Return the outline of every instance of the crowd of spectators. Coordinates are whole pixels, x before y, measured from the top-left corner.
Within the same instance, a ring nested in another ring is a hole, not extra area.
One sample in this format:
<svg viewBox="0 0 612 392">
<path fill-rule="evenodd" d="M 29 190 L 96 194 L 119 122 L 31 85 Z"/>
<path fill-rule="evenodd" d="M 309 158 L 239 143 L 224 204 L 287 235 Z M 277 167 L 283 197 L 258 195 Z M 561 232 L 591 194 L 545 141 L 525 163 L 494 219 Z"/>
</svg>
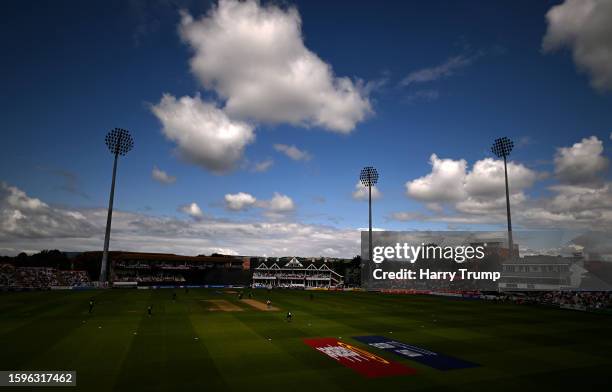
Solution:
<svg viewBox="0 0 612 392">
<path fill-rule="evenodd" d="M 507 303 L 533 305 L 551 306 L 579 310 L 612 311 L 612 292 L 604 291 L 532 291 L 484 292 L 477 290 L 451 290 L 447 288 L 437 290 L 428 288 L 421 289 L 417 288 L 403 289 L 393 288 L 389 288 L 379 290 L 386 294 L 423 295 L 449 296 L 463 298 L 479 299 L 491 301 L 498 303 Z"/>
<path fill-rule="evenodd" d="M 518 304 L 525 304 L 546 305 L 586 310 L 612 310 L 612 292 L 571 291 L 551 291 L 549 292 L 541 292 L 501 293 L 497 295 L 481 295 L 482 298 L 503 302 L 510 302 Z"/>
<path fill-rule="evenodd" d="M 118 275 L 114 278 L 114 281 L 121 282 L 139 282 L 150 283 L 175 282 L 180 283 L 186 281 L 185 277 L 179 274 L 168 274 L 161 272 L 157 273 L 147 273 L 127 274 L 123 273 Z"/>
<path fill-rule="evenodd" d="M 137 261 L 118 261 L 115 266 L 116 268 L 127 269 L 143 269 L 147 270 L 156 269 L 179 270 L 194 270 L 192 269 L 200 270 L 214 267 L 216 264 L 208 262 L 190 263 L 159 263 L 157 262 L 153 263 Z"/>
<path fill-rule="evenodd" d="M 16 267 L 10 264 L 0 264 L 0 287 L 11 289 L 43 289 L 62 286 L 67 287 L 88 287 L 93 285 L 86 271 L 76 270 L 60 270 L 48 267 Z"/>
<path fill-rule="evenodd" d="M 331 275 L 330 273 L 302 273 L 298 274 L 296 273 L 292 274 L 286 273 L 279 273 L 277 274 L 258 272 L 253 273 L 253 278 L 263 278 L 272 279 L 276 278 L 281 279 L 299 279 L 299 280 L 303 279 L 312 278 L 325 279 L 329 279 Z"/>
</svg>

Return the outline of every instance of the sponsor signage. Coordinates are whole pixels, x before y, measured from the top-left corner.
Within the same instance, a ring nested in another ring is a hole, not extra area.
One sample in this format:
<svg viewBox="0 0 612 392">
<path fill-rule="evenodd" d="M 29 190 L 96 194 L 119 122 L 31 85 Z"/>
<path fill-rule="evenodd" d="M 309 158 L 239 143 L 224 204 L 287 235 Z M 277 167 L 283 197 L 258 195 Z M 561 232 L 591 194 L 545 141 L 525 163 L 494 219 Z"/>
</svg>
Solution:
<svg viewBox="0 0 612 392">
<path fill-rule="evenodd" d="M 475 363 L 448 356 L 425 349 L 417 346 L 411 345 L 381 336 L 357 336 L 352 338 L 366 344 L 372 347 L 393 353 L 404 358 L 415 361 L 439 370 L 448 370 L 478 367 L 479 365 Z"/>
<path fill-rule="evenodd" d="M 313 338 L 309 339 L 303 339 L 305 343 L 325 355 L 350 368 L 364 376 L 370 378 L 400 375 L 407 375 L 416 373 L 415 369 L 406 366 L 400 363 L 388 360 L 365 350 L 333 338 Z"/>
</svg>

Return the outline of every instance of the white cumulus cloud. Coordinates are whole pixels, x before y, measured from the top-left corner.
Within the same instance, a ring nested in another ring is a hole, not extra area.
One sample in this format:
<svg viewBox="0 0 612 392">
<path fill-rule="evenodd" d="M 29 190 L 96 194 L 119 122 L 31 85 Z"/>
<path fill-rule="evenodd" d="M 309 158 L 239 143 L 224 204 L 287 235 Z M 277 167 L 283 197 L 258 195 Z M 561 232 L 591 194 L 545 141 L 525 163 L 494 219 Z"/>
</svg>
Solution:
<svg viewBox="0 0 612 392">
<path fill-rule="evenodd" d="M 508 162 L 508 170 L 513 221 L 518 227 L 533 228 L 575 228 L 593 230 L 612 230 L 612 184 L 603 176 L 609 162 L 603 155 L 603 143 L 593 135 L 570 146 L 557 149 L 554 160 L 557 183 L 547 186 L 548 193 L 529 195 L 525 192 L 544 175 L 514 162 Z M 429 214 L 409 211 L 392 212 L 388 217 L 400 221 L 425 221 L 466 224 L 505 224 L 506 204 L 504 190 L 503 162 L 489 158 L 477 161 L 470 170 L 465 160 L 440 159 L 434 154 L 430 159 L 432 166 L 431 173 L 406 183 L 408 196 L 424 202 L 433 213 Z M 438 209 L 431 208 L 432 204 L 446 207 Z"/>
<path fill-rule="evenodd" d="M 601 91 L 612 90 L 612 38 L 612 0 L 565 0 L 562 4 L 554 6 L 547 12 L 546 17 L 548 24 L 547 31 L 543 39 L 542 47 L 546 53 L 565 47 L 571 48 L 574 61 L 578 68 L 589 73 L 591 78 L 591 85 Z"/>
<path fill-rule="evenodd" d="M 283 213 L 292 211 L 295 209 L 295 205 L 293 201 L 289 196 L 285 195 L 275 192 L 273 196 L 267 203 L 267 208 L 271 211 L 277 213 Z"/>
<path fill-rule="evenodd" d="M 272 4 L 262 5 L 256 0 L 222 0 L 200 19 L 195 19 L 184 11 L 179 28 L 181 38 L 192 48 L 191 68 L 204 87 L 212 89 L 225 101 L 224 111 L 233 116 L 271 123 L 287 123 L 303 126 L 317 126 L 341 133 L 350 133 L 373 109 L 360 81 L 355 82 L 347 77 L 336 77 L 331 66 L 305 47 L 301 29 L 301 19 L 297 9 L 290 7 L 285 9 Z"/>
<path fill-rule="evenodd" d="M 505 211 L 505 182 L 503 161 L 486 158 L 475 162 L 473 166 L 469 168 L 466 160 L 441 159 L 435 153 L 430 156 L 431 173 L 406 183 L 406 192 L 407 196 L 426 203 L 426 207 L 438 217 L 444 214 L 444 204 L 452 207 L 454 211 L 462 214 L 483 216 L 489 219 L 495 219 L 497 215 Z M 539 174 L 523 165 L 508 161 L 508 173 L 511 204 L 516 207 L 524 204 L 527 200 L 524 190 L 531 187 L 539 177 Z M 400 220 L 402 212 L 390 215 L 393 219 Z M 457 217 L 446 217 L 448 222 L 457 221 Z"/>
<path fill-rule="evenodd" d="M 257 201 L 255 197 L 250 194 L 241 192 L 234 194 L 226 194 L 224 197 L 226 208 L 234 211 L 238 211 L 243 210 L 255 205 L 256 201 Z"/>
<path fill-rule="evenodd" d="M 431 203 L 458 202 L 481 203 L 485 205 L 494 200 L 505 197 L 505 185 L 503 161 L 490 158 L 485 158 L 474 163 L 470 171 L 466 160 L 441 159 L 435 153 L 430 156 L 431 173 L 406 183 L 406 192 L 409 197 L 422 201 Z M 523 190 L 532 186 L 538 178 L 537 173 L 521 164 L 509 162 L 507 166 L 511 194 L 519 194 Z"/>
<path fill-rule="evenodd" d="M 168 174 L 164 171 L 160 169 L 156 166 L 154 166 L 152 170 L 152 178 L 161 183 L 166 184 L 172 184 L 176 182 L 176 177 Z"/>
<path fill-rule="evenodd" d="M 224 111 L 218 108 L 213 104 L 202 101 L 199 96 L 191 97 L 185 96 L 177 100 L 174 96 L 165 93 L 160 102 L 152 107 L 152 111 L 163 125 L 162 131 L 166 137 L 176 143 L 180 156 L 189 161 L 202 166 L 216 173 L 224 173 L 232 169 L 242 157 L 245 147 L 256 139 L 252 126 L 244 122 L 231 120 Z"/>
<path fill-rule="evenodd" d="M 225 206 L 228 210 L 235 211 L 242 211 L 254 207 L 260 208 L 264 211 L 263 215 L 269 218 L 276 219 L 281 219 L 286 217 L 295 210 L 296 206 L 292 198 L 286 195 L 276 192 L 273 195 L 269 200 L 259 200 L 249 193 L 243 192 L 239 192 L 234 194 L 226 194 L 224 197 Z"/>
<path fill-rule="evenodd" d="M 406 183 L 406 192 L 408 196 L 421 201 L 438 202 L 448 202 L 463 199 L 465 195 L 464 183 L 466 174 L 467 162 L 464 160 L 440 159 L 435 153 L 430 156 L 430 163 L 432 167 L 431 173 L 423 177 L 410 181 Z"/>
<path fill-rule="evenodd" d="M 198 205 L 197 203 L 193 202 L 188 204 L 187 204 L 180 207 L 179 210 L 184 213 L 192 217 L 192 218 L 199 219 L 203 217 L 203 213 L 201 209 Z"/>
<path fill-rule="evenodd" d="M 490 158 L 486 158 L 476 162 L 473 166 L 472 170 L 465 176 L 465 189 L 468 195 L 473 196 L 485 196 L 500 197 L 505 196 L 505 182 L 503 161 Z M 507 163 L 508 169 L 509 185 L 511 193 L 519 192 L 524 189 L 531 187 L 538 178 L 538 174 L 532 170 L 522 165 L 511 161 Z"/>
<path fill-rule="evenodd" d="M 603 143 L 595 135 L 588 138 L 584 138 L 570 147 L 566 147 L 558 148 L 554 159 L 555 167 L 555 173 L 562 182 L 572 184 L 584 184 L 597 182 L 601 173 L 607 169 L 609 162 L 607 158 L 603 156 Z"/>
</svg>

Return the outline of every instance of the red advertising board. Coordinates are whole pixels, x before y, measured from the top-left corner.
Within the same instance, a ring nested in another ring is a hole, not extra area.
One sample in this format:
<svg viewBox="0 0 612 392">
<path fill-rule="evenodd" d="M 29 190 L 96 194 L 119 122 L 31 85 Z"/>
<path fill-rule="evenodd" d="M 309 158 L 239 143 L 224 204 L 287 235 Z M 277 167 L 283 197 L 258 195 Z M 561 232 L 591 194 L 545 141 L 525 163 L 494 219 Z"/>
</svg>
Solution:
<svg viewBox="0 0 612 392">
<path fill-rule="evenodd" d="M 312 338 L 310 339 L 303 339 L 305 343 L 320 352 L 348 367 L 369 378 L 413 374 L 417 371 L 400 363 L 388 360 L 360 348 L 338 340 L 334 338 Z"/>
</svg>

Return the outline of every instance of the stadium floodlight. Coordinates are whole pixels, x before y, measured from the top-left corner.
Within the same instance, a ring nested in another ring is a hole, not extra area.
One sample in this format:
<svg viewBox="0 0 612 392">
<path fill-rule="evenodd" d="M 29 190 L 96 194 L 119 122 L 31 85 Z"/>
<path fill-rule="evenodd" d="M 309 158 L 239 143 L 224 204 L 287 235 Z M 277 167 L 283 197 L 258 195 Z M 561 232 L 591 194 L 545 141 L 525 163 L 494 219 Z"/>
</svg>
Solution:
<svg viewBox="0 0 612 392">
<path fill-rule="evenodd" d="M 514 251 L 512 232 L 510 205 L 509 190 L 507 168 L 507 158 L 510 154 L 514 146 L 513 141 L 506 137 L 496 138 L 490 150 L 499 158 L 503 158 L 504 164 L 505 184 L 507 215 L 508 238 L 509 250 L 509 256 L 512 260 Z"/>
<path fill-rule="evenodd" d="M 99 281 L 102 283 L 107 281 L 107 274 L 108 254 L 113 206 L 114 195 L 117 164 L 119 155 L 124 156 L 133 148 L 133 139 L 128 130 L 119 128 L 115 128 L 108 132 L 105 138 L 105 143 L 114 157 L 114 161 L 108 211 L 103 253 Z"/>
<path fill-rule="evenodd" d="M 377 171 L 374 167 L 369 166 L 362 168 L 360 175 L 360 180 L 363 186 L 368 188 L 369 214 L 369 261 L 373 260 L 372 228 L 372 186 L 376 184 L 379 176 Z"/>
</svg>

